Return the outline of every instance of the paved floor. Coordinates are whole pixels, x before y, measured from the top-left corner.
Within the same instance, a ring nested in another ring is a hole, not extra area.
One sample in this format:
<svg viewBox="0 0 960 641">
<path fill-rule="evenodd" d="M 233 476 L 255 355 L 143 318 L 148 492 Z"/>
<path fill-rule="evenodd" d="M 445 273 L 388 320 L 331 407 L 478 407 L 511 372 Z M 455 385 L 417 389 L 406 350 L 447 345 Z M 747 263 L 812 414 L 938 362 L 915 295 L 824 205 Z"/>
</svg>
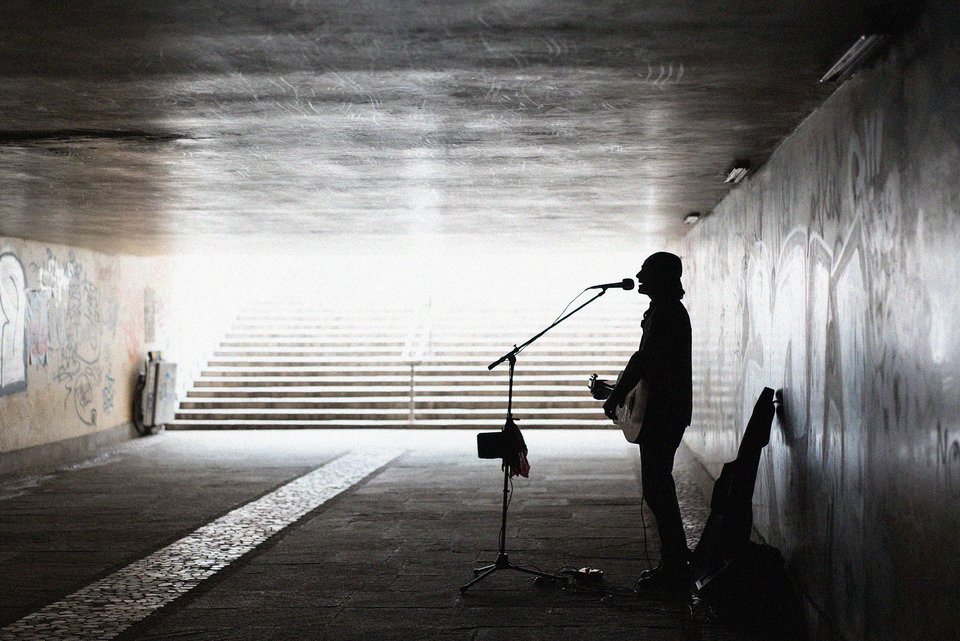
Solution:
<svg viewBox="0 0 960 641">
<path fill-rule="evenodd" d="M 615 431 L 527 431 L 532 478 L 515 480 L 507 533 L 510 560 L 551 571 L 592 565 L 606 572 L 600 588 L 539 586 L 523 573 L 496 572 L 462 596 L 458 589 L 479 561 L 492 561 L 497 547 L 502 480 L 498 461 L 477 460 L 473 431 L 383 431 L 175 432 L 142 439 L 85 463 L 44 476 L 0 482 L 0 639 L 315 639 L 554 640 L 577 639 L 747 639 L 744 635 L 705 620 L 681 600 L 657 594 L 636 595 L 626 590 L 657 553 L 656 536 L 649 513 L 640 509 L 639 460 L 635 450 Z M 706 502 L 690 480 L 690 463 L 681 461 L 676 470 L 688 537 L 692 546 L 706 518 Z"/>
</svg>

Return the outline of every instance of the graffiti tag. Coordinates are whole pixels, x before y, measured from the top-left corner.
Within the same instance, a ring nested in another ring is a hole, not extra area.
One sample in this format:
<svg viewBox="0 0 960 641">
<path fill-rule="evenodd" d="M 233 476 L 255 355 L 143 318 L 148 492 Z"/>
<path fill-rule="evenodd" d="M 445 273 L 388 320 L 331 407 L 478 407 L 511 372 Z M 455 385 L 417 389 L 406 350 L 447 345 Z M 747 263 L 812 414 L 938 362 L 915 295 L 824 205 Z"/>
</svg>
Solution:
<svg viewBox="0 0 960 641">
<path fill-rule="evenodd" d="M 27 290 L 27 307 L 26 322 L 28 361 L 29 365 L 46 367 L 48 360 L 47 356 L 49 340 L 49 308 L 50 292 L 45 290 Z"/>
<path fill-rule="evenodd" d="M 938 421 L 937 458 L 940 469 L 944 471 L 947 490 L 953 498 L 960 498 L 960 439 L 956 438 L 951 439 L 949 431 L 943 428 L 942 424 Z"/>
<path fill-rule="evenodd" d="M 104 414 L 109 414 L 113 408 L 115 400 L 115 380 L 111 375 L 107 374 L 102 392 L 102 406 Z"/>
<path fill-rule="evenodd" d="M 48 349 L 56 352 L 59 358 L 54 380 L 64 385 L 66 389 L 65 406 L 72 406 L 80 420 L 87 425 L 97 425 L 96 392 L 103 380 L 101 339 L 102 331 L 100 291 L 74 253 L 70 252 L 66 261 L 59 261 L 49 248 L 45 265 L 31 264 L 42 287 L 49 290 L 56 303 L 48 309 Z"/>
<path fill-rule="evenodd" d="M 26 352 L 26 284 L 24 268 L 18 257 L 11 252 L 0 253 L 0 396 L 20 392 L 26 390 Z"/>
</svg>

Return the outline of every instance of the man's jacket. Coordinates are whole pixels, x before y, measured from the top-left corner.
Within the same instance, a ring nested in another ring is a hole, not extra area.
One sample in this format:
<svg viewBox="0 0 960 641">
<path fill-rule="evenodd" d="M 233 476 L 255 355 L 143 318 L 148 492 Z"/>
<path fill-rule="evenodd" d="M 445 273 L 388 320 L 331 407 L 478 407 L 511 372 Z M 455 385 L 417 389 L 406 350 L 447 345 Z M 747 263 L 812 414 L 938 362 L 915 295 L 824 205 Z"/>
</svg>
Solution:
<svg viewBox="0 0 960 641">
<path fill-rule="evenodd" d="M 649 390 L 644 425 L 656 429 L 661 425 L 665 429 L 682 429 L 690 424 L 692 408 L 691 327 L 687 311 L 679 299 L 653 300 L 644 315 L 642 324 L 643 332 L 639 349 L 631 358 L 617 387 L 616 393 L 622 397 L 642 379 L 647 381 Z"/>
</svg>

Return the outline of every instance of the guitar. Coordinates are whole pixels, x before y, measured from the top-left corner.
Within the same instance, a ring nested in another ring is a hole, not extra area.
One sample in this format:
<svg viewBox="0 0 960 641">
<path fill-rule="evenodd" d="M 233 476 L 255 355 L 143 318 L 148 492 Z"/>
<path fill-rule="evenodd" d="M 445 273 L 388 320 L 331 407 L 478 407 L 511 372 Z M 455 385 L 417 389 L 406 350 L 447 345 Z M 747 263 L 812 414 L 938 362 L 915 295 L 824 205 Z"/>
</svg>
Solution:
<svg viewBox="0 0 960 641">
<path fill-rule="evenodd" d="M 631 443 L 638 443 L 642 432 L 648 396 L 648 384 L 642 379 L 626 396 L 623 403 L 617 407 L 614 424 L 621 428 L 627 441 Z M 597 374 L 592 374 L 589 380 L 588 386 L 593 397 L 598 400 L 608 399 L 615 386 L 605 379 L 599 379 Z M 622 372 L 616 381 L 619 382 Z"/>
</svg>

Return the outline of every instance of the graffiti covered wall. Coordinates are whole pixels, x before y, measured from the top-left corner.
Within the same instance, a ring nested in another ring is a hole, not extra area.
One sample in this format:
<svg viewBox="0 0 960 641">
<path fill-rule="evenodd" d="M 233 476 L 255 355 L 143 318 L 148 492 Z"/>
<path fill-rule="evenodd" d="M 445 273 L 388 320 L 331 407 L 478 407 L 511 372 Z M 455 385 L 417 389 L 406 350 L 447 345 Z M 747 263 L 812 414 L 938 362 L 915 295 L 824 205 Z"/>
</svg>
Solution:
<svg viewBox="0 0 960 641">
<path fill-rule="evenodd" d="M 158 281 L 157 260 L 106 255 L 87 250 L 0 237 L 0 424 L 0 452 L 7 452 L 79 436 L 131 422 L 132 393 L 142 357 L 149 346 L 145 341 L 144 293 L 149 284 Z"/>
<path fill-rule="evenodd" d="M 763 170 L 731 194 L 684 241 L 688 295 L 695 336 L 696 414 L 686 441 L 713 471 L 733 457 L 752 405 L 764 385 L 784 389 L 785 409 L 762 461 L 755 500 L 756 528 L 783 552 L 816 609 L 849 639 L 960 639 L 960 617 L 953 601 L 960 590 L 960 294 L 960 66 L 960 4 L 936 2 L 880 65 L 846 83 L 779 148 Z"/>
</svg>

